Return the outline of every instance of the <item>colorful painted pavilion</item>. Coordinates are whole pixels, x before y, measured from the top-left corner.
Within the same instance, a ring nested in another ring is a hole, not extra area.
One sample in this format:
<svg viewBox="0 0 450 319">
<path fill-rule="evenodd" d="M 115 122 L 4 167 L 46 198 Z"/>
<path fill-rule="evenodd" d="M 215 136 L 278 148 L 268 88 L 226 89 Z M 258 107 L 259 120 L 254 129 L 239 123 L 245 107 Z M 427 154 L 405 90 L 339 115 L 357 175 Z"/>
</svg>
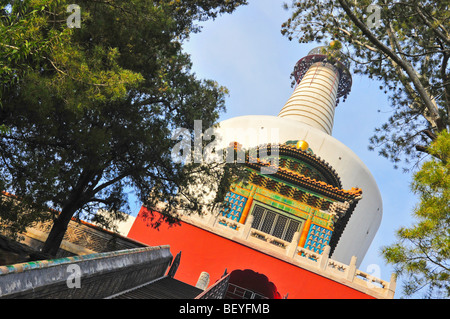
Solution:
<svg viewBox="0 0 450 319">
<path fill-rule="evenodd" d="M 300 236 L 298 246 L 321 254 L 324 248 L 329 245 L 332 253 L 350 217 L 353 210 L 361 196 L 362 190 L 354 188 L 348 191 L 342 189 L 340 179 L 336 172 L 324 161 L 316 157 L 305 141 L 289 141 L 282 145 L 263 145 L 270 153 L 275 150 L 279 157 L 278 167 L 274 168 L 274 174 L 261 174 L 261 168 L 270 166 L 270 161 L 258 158 L 252 161 L 247 155 L 246 165 L 250 172 L 247 183 L 233 184 L 225 199 L 225 207 L 220 211 L 220 215 L 227 218 L 230 222 L 220 221 L 225 224 L 236 229 L 243 226 L 250 214 L 253 230 L 250 236 L 263 237 L 269 235 L 273 237 L 269 243 L 287 248 L 296 233 Z"/>
</svg>

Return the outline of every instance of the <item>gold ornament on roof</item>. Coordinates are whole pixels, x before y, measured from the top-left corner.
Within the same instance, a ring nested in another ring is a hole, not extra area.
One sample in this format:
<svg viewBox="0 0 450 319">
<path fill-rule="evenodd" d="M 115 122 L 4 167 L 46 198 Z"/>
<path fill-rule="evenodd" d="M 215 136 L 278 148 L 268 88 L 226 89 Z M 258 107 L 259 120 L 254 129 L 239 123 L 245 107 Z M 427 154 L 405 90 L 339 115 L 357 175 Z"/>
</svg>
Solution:
<svg viewBox="0 0 450 319">
<path fill-rule="evenodd" d="M 305 141 L 301 140 L 297 142 L 296 147 L 298 149 L 302 149 L 300 150 L 305 151 L 309 148 L 309 144 Z"/>
</svg>

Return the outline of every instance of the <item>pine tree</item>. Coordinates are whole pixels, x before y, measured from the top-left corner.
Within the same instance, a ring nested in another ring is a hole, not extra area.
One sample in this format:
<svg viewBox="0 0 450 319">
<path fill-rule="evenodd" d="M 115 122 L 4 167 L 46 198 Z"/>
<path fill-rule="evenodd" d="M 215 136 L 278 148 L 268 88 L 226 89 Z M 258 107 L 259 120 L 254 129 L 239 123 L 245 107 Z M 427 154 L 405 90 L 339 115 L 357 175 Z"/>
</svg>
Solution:
<svg viewBox="0 0 450 319">
<path fill-rule="evenodd" d="M 415 173 L 412 185 L 413 192 L 418 195 L 420 200 L 413 213 L 414 221 L 411 226 L 400 228 L 397 232 L 398 241 L 390 246 L 383 247 L 382 253 L 388 263 L 393 264 L 398 275 L 404 277 L 404 292 L 406 296 L 414 296 L 420 291 L 426 291 L 424 297 L 450 298 L 450 134 L 443 131 L 430 146 L 428 151 L 436 157 L 424 163 L 419 171 Z"/>
<path fill-rule="evenodd" d="M 450 55 L 450 14 L 448 1 L 432 0 L 421 1 L 363 0 L 354 1 L 344 0 L 300 1 L 294 0 L 290 6 L 284 5 L 293 14 L 282 26 L 282 33 L 291 40 L 296 39 L 301 43 L 316 42 L 337 42 L 342 44 L 342 52 L 351 63 L 353 72 L 381 82 L 380 88 L 390 99 L 393 114 L 386 123 L 377 128 L 370 142 L 370 149 L 378 149 L 380 155 L 390 159 L 396 167 L 403 160 L 406 168 L 417 163 L 428 154 L 428 146 L 442 130 L 449 130 L 450 98 L 450 84 L 448 70 L 448 63 Z"/>
<path fill-rule="evenodd" d="M 180 190 L 197 181 L 200 165 L 185 165 L 173 161 L 171 151 L 176 141 L 172 140 L 172 131 L 181 127 L 193 131 L 194 120 L 202 120 L 203 129 L 212 126 L 225 108 L 226 89 L 211 80 L 200 80 L 192 73 L 190 58 L 182 49 L 182 43 L 193 32 L 199 32 L 197 21 L 214 18 L 220 14 L 232 12 L 247 1 L 240 0 L 192 1 L 100 0 L 78 1 L 81 16 L 79 28 L 69 28 L 67 22 L 69 1 L 55 0 L 31 0 L 16 2 L 3 0 L 0 45 L 7 48 L 0 56 L 2 86 L 0 124 L 9 129 L 0 134 L 0 164 L 1 184 L 2 188 L 18 197 L 15 205 L 4 199 L 0 202 L 0 216 L 4 225 L 14 232 L 21 232 L 34 221 L 54 219 L 53 226 L 43 248 L 44 252 L 55 255 L 71 218 L 95 214 L 100 208 L 109 211 L 114 218 L 122 218 L 120 212 L 129 212 L 128 190 L 135 191 L 140 201 L 151 208 L 158 201 L 169 204 L 167 210 L 175 206 Z M 200 211 L 196 198 L 189 198 L 184 207 L 187 211 Z M 22 49 L 24 41 L 33 41 L 28 51 Z"/>
</svg>

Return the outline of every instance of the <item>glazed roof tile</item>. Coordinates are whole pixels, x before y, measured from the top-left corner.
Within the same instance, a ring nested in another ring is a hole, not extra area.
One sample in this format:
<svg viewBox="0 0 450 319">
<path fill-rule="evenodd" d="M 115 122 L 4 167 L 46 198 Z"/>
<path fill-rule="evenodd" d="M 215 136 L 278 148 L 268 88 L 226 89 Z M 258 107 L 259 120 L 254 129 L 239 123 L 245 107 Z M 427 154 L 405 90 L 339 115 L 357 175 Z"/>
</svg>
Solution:
<svg viewBox="0 0 450 319">
<path fill-rule="evenodd" d="M 280 150 L 291 152 L 300 157 L 300 159 L 308 158 L 318 164 L 322 170 L 326 169 L 330 174 L 332 173 L 339 182 L 338 186 L 334 185 L 308 177 L 297 172 L 281 167 L 277 167 L 270 162 L 264 159 L 247 156 L 247 160 L 246 163 L 249 168 L 258 169 L 265 166 L 268 171 L 272 170 L 275 176 L 284 180 L 300 186 L 305 186 L 311 189 L 324 192 L 333 197 L 337 196 L 341 199 L 353 199 L 362 195 L 362 189 L 353 187 L 349 190 L 343 190 L 340 184 L 340 180 L 335 171 L 330 165 L 319 157 L 307 153 L 289 145 L 271 145 L 272 148 L 278 146 Z M 263 147 L 267 147 L 269 145 L 263 145 Z"/>
</svg>

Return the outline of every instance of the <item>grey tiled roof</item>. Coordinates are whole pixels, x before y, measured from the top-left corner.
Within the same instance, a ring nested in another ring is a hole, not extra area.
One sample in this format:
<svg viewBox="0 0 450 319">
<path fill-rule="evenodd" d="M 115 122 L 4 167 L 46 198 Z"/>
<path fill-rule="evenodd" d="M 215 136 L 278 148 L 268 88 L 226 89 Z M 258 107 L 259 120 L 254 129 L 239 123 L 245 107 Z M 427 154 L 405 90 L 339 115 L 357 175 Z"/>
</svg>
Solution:
<svg viewBox="0 0 450 319">
<path fill-rule="evenodd" d="M 116 295 L 111 299 L 193 299 L 199 295 L 203 290 L 182 282 L 173 278 L 168 277 L 164 277 L 156 281 L 132 290 Z"/>
</svg>

